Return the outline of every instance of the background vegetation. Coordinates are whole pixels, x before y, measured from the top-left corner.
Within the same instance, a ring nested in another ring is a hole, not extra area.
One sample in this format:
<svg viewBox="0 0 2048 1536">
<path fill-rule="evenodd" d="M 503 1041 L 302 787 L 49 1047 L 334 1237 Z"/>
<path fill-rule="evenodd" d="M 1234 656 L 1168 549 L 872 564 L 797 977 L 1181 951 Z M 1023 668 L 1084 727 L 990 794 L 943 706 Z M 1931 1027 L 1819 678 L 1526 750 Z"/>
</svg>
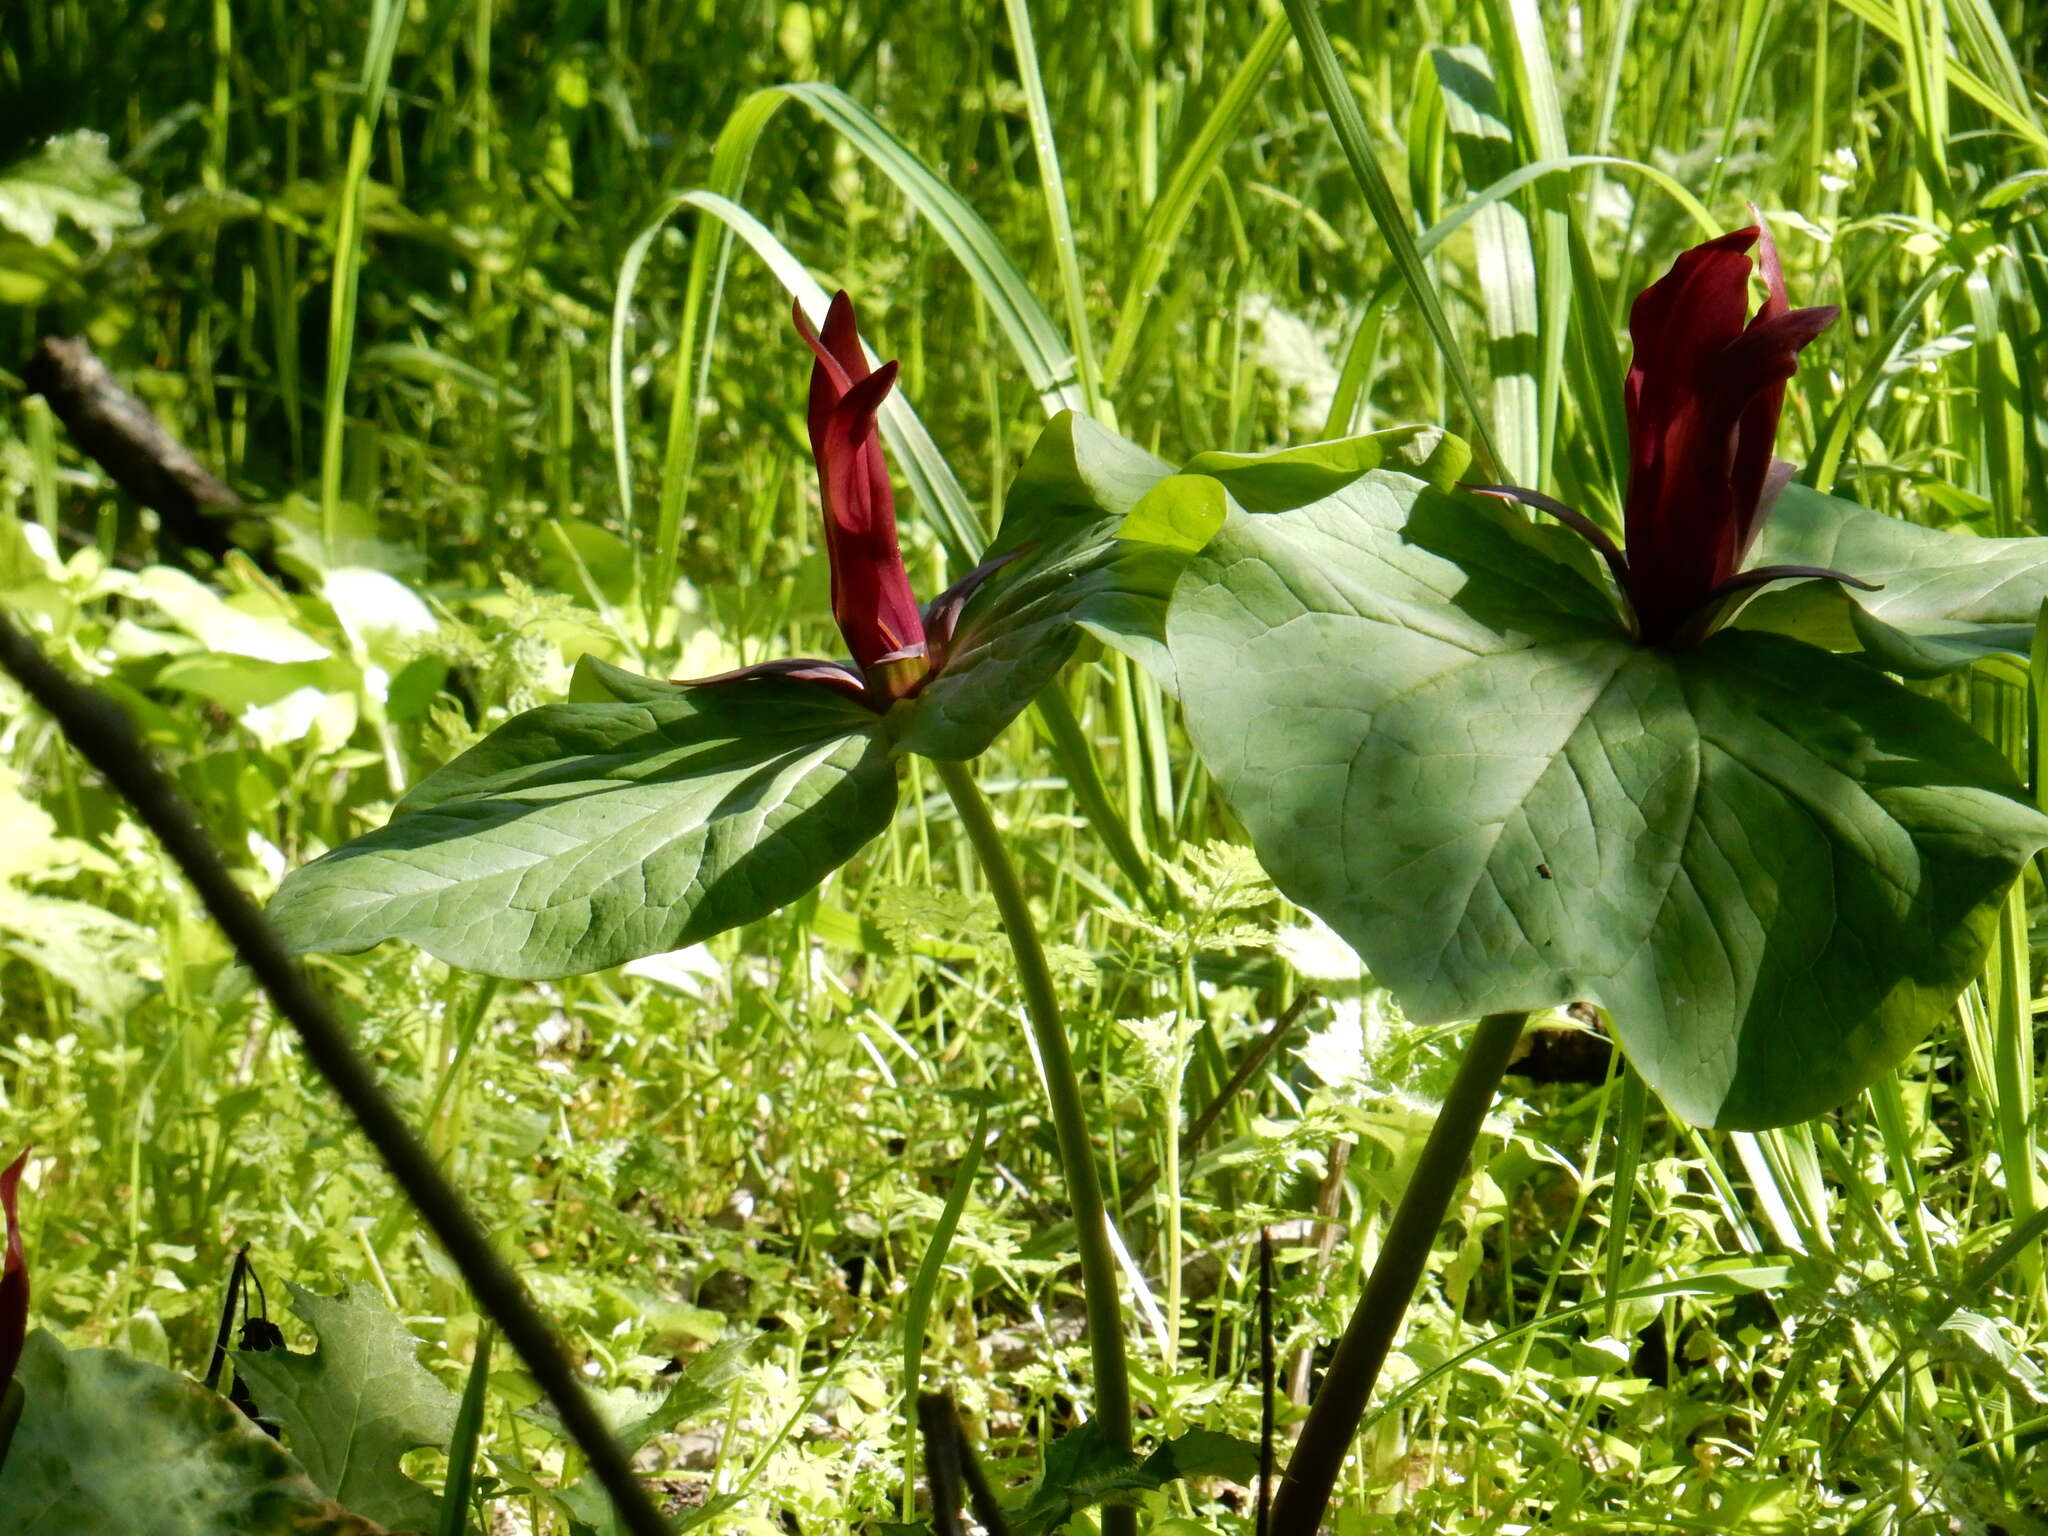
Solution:
<svg viewBox="0 0 2048 1536">
<path fill-rule="evenodd" d="M 1273 13 L 1230 4 L 972 6 L 681 0 L 12 0 L 0 41 L 0 358 L 77 330 L 252 507 L 220 562 L 124 499 L 8 371 L 0 379 L 0 590 L 52 645 L 131 706 L 261 894 L 291 865 L 381 820 L 399 790 L 511 712 L 560 695 L 582 652 L 674 676 L 831 641 L 785 292 L 745 246 L 692 308 L 692 245 L 720 228 L 673 196 L 708 185 L 753 213 L 826 287 L 846 286 L 986 527 L 1052 403 L 1089 404 L 1169 460 L 1420 418 L 1473 430 Z M 1058 1179 L 999 935 L 943 796 L 927 783 L 889 833 L 817 897 L 703 948 L 569 983 L 492 985 L 397 948 L 316 964 L 385 1076 L 606 1388 L 652 1388 L 712 1340 L 759 1336 L 713 1407 L 654 1446 L 679 1501 L 738 1492 L 732 1529 L 860 1529 L 904 1516 L 903 1332 L 909 1286 L 978 1125 L 986 1140 L 933 1300 L 925 1366 L 1020 1477 L 1086 1402 L 1072 1274 L 1057 1261 Z M 1360 1449 L 1338 1530 L 2043 1531 L 2045 1278 L 2036 1252 L 1979 1283 L 1971 1268 L 2040 1197 L 2034 914 L 2023 894 L 1956 1022 L 1864 1101 L 1794 1133 L 1702 1135 L 1604 1083 L 1515 1083 Z M 1613 513 L 1626 302 L 1698 233 L 1685 193 L 1721 228 L 1770 215 L 1798 302 L 1843 305 L 1795 384 L 1785 437 L 1823 486 L 1940 526 L 2048 533 L 2047 137 L 2039 72 L 2048 14 L 2028 0 L 1482 4 L 1328 9 L 1326 16 L 1382 160 L 1420 235 L 1521 167 L 1580 155 L 1424 242 L 1508 477 Z M 1031 714 L 982 765 L 1057 951 L 1126 1244 L 1137 1386 L 1159 1432 L 1256 1429 L 1256 1231 L 1277 1232 L 1282 1379 L 1344 1320 L 1443 1076 L 1444 1042 L 1401 1023 L 1343 949 L 1272 895 L 1177 735 L 1171 705 L 1118 661 L 1090 660 L 1064 680 L 1137 860 L 1110 858 Z M 457 1389 L 478 1328 L 462 1290 L 148 840 L 10 691 L 0 709 L 0 1144 L 36 1143 L 26 1203 L 41 1323 L 197 1371 L 233 1252 L 245 1242 L 294 1343 L 281 1283 L 372 1286 Z M 487 1425 L 502 1529 L 558 1526 L 507 1467 L 560 1471 L 561 1455 L 505 1371 Z M 1965 686 L 1973 717 L 2033 773 L 2042 678 L 1982 667 Z M 923 167 L 986 220 L 1006 257 L 966 268 L 911 200 Z M 1253 1042 L 1313 990 L 1291 1040 L 1186 1158 L 1179 1140 Z M 788 80 L 835 85 L 895 136 L 868 154 L 807 97 L 772 115 L 754 90 Z M 1034 368 L 1003 323 L 1008 264 L 1067 334 Z M 1248 1529 L 1243 1491 L 1215 1483 L 1155 1497 L 1153 1516 Z M 940 518 L 905 501 L 920 588 L 937 590 Z"/>
</svg>

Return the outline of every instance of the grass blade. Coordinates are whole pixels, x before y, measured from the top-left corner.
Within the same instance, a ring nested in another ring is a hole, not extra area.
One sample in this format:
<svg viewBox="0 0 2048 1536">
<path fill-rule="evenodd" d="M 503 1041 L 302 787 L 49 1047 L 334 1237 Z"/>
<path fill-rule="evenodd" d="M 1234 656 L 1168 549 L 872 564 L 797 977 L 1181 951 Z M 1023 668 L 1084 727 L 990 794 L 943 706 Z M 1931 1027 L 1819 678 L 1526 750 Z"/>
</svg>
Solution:
<svg viewBox="0 0 2048 1536">
<path fill-rule="evenodd" d="M 1091 346 L 1083 285 L 1067 199 L 1029 15 L 1024 0 L 1004 0 L 1029 122 L 1070 332 L 1074 342 L 1079 384 L 1087 413 L 1107 419 Z"/>
<path fill-rule="evenodd" d="M 1605 1244 L 1605 1331 L 1611 1336 L 1615 1333 L 1617 1311 L 1629 1256 L 1626 1237 L 1632 1230 L 1631 1219 L 1636 1192 L 1636 1178 L 1645 1137 L 1650 1096 L 1647 1080 L 1624 1064 L 1621 1070 L 1622 1103 L 1616 1138 L 1616 1155 Z"/>
<path fill-rule="evenodd" d="M 469 1526 L 468 1515 L 475 1479 L 476 1461 L 481 1434 L 493 1336 L 488 1322 L 479 1327 L 474 1358 L 465 1386 L 448 1451 L 448 1472 L 435 1536 L 464 1536 Z"/>
<path fill-rule="evenodd" d="M 922 1388 L 922 1362 L 930 1310 L 946 1257 L 972 1189 L 986 1139 L 987 1107 L 979 1107 L 973 1131 L 905 1300 L 903 1318 L 902 1385 L 907 1419 L 914 1446 L 919 1429 L 918 1405 Z M 907 1520 L 913 1507 L 915 1456 L 906 1455 L 903 1513 Z"/>
<path fill-rule="evenodd" d="M 1537 484 L 1547 483 L 1555 456 L 1567 341 L 1572 319 L 1571 216 L 1569 183 L 1546 180 L 1539 192 L 1537 299 L 1540 311 L 1537 389 L 1540 435 Z M 1496 49 L 1505 55 L 1522 141 L 1530 145 L 1536 159 L 1554 161 L 1567 157 L 1570 149 L 1545 27 L 1535 0 L 1490 0 L 1489 9 Z"/>
<path fill-rule="evenodd" d="M 1482 464 L 1497 467 L 1500 462 L 1481 403 L 1439 298 L 1387 178 L 1374 155 L 1357 102 L 1337 60 L 1315 0 L 1283 0 L 1313 83 L 1398 272 L 1420 312 L 1470 419 L 1470 434 Z"/>
<path fill-rule="evenodd" d="M 1274 15 L 1227 84 L 1149 213 L 1139 239 L 1137 258 L 1125 286 L 1110 352 L 1103 369 L 1104 386 L 1113 388 L 1130 364 L 1146 315 L 1201 192 L 1235 138 L 1240 122 L 1260 91 L 1292 32 L 1285 14 Z"/>
</svg>

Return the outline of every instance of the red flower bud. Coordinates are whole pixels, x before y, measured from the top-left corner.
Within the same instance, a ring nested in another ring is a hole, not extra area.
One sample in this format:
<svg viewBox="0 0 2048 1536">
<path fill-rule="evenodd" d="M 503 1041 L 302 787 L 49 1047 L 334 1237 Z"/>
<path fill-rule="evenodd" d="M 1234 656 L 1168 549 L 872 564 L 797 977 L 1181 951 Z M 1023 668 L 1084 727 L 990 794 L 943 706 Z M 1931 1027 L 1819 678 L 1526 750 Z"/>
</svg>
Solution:
<svg viewBox="0 0 2048 1536">
<path fill-rule="evenodd" d="M 1678 649 L 1699 642 L 1732 613 L 1738 595 L 1783 578 L 1823 578 L 1874 591 L 1872 584 L 1839 571 L 1802 565 L 1741 569 L 1767 514 L 1795 468 L 1772 455 L 1787 381 L 1796 370 L 1798 353 L 1839 314 L 1835 306 L 1790 309 L 1775 244 L 1761 223 L 1703 243 L 1679 256 L 1669 273 L 1638 295 L 1629 322 L 1636 351 L 1624 390 L 1631 458 L 1624 517 L 1626 549 L 1579 511 L 1534 489 L 1470 485 L 1470 489 L 1546 511 L 1593 543 L 1628 599 L 1638 637 L 1647 644 Z M 1747 319 L 1750 246 L 1759 242 L 1768 296 L 1754 317 Z"/>
<path fill-rule="evenodd" d="M 871 372 L 862 349 L 853 304 L 843 290 L 832 299 L 821 336 L 812 330 L 799 305 L 794 311 L 795 325 L 815 355 L 809 395 L 809 433 L 823 499 L 834 617 L 855 661 L 871 687 L 892 699 L 910 692 L 925 673 L 926 635 L 899 548 L 892 493 L 874 418 L 898 373 L 893 361 Z"/>
<path fill-rule="evenodd" d="M 920 612 L 898 546 L 893 498 L 876 426 L 876 414 L 897 377 L 894 361 L 871 371 L 861 344 L 853 304 L 843 290 L 832 299 L 821 335 L 811 328 L 799 304 L 794 310 L 795 326 L 815 355 L 808 406 L 808 427 L 823 500 L 834 617 L 856 664 L 813 658 L 771 661 L 704 678 L 678 680 L 692 686 L 727 685 L 768 677 L 832 687 L 880 713 L 915 693 L 945 664 L 970 597 L 990 575 L 1023 551 L 1017 550 L 980 565 Z"/>
<path fill-rule="evenodd" d="M 1656 644 L 1682 642 L 1698 616 L 1738 572 L 1792 467 L 1772 457 L 1786 383 L 1796 369 L 1798 352 L 1837 317 L 1836 307 L 1790 309 L 1776 249 L 1767 231 L 1758 224 L 1709 241 L 1680 255 L 1669 273 L 1638 295 L 1629 322 L 1635 350 L 1624 397 L 1632 452 L 1625 512 L 1626 587 L 1643 640 Z M 1769 295 L 1754 317 L 1748 317 L 1749 248 L 1758 242 Z"/>
</svg>

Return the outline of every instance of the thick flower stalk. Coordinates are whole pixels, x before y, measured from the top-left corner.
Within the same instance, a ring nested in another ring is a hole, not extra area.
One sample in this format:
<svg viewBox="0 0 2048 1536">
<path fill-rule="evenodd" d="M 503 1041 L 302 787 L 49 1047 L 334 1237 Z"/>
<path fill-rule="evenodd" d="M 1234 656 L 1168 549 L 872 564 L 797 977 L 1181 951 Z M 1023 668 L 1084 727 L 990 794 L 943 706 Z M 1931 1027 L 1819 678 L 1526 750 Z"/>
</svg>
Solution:
<svg viewBox="0 0 2048 1536">
<path fill-rule="evenodd" d="M 807 657 L 771 662 L 692 681 L 699 686 L 775 677 L 814 682 L 841 690 L 880 712 L 913 695 L 944 666 L 968 598 L 1004 560 L 986 562 L 920 610 L 899 547 L 892 490 L 877 427 L 876 416 L 896 379 L 898 366 L 893 360 L 871 369 L 862 344 L 853 303 L 843 290 L 833 297 L 821 331 L 813 329 L 798 304 L 792 312 L 797 330 L 814 355 L 808 402 L 808 430 L 821 494 L 834 618 L 851 654 L 850 662 Z"/>
<path fill-rule="evenodd" d="M 1735 598 L 1773 580 L 1819 576 L 1869 586 L 1841 573 L 1812 567 L 1742 568 L 1765 519 L 1796 467 L 1773 454 L 1787 383 L 1796 370 L 1799 352 L 1837 318 L 1836 306 L 1791 308 L 1775 243 L 1761 222 L 1702 243 L 1680 255 L 1667 274 L 1638 295 L 1629 317 L 1634 356 L 1624 389 L 1630 454 L 1622 548 L 1583 514 L 1539 493 L 1514 487 L 1474 487 L 1549 511 L 1597 546 L 1627 599 L 1636 632 L 1645 644 L 1678 649 L 1704 638 L 1733 610 Z M 1749 315 L 1750 247 L 1757 246 L 1767 294 L 1756 314 Z"/>
</svg>

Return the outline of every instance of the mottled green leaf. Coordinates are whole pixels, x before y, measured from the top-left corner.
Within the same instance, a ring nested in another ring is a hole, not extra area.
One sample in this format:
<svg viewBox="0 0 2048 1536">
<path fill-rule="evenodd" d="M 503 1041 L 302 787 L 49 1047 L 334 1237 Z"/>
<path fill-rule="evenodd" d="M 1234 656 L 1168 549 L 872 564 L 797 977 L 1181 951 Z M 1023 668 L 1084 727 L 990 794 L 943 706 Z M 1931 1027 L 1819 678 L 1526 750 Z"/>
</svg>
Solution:
<svg viewBox="0 0 2048 1536">
<path fill-rule="evenodd" d="M 1001 573 L 970 603 L 943 671 L 889 716 L 889 730 L 897 749 L 939 759 L 962 760 L 979 755 L 1054 677 L 1073 652 L 1083 625 L 1115 611 L 1115 605 L 1149 600 L 1160 609 L 1185 556 L 1179 552 L 1117 539 L 1115 520 L 1100 518 L 1055 544 L 1040 546 Z"/>
<path fill-rule="evenodd" d="M 139 187 L 120 172 L 110 157 L 104 134 L 80 130 L 51 139 L 37 152 L 0 169 L 0 227 L 14 231 L 40 247 L 56 238 L 60 222 L 68 221 L 103 246 L 117 233 L 143 223 Z"/>
<path fill-rule="evenodd" d="M 646 1392 L 624 1389 L 598 1396 L 599 1410 L 612 1425 L 616 1440 L 631 1455 L 657 1436 L 725 1409 L 731 1388 L 747 1371 L 757 1339 L 737 1336 L 715 1344 L 692 1357 L 683 1371 L 664 1392 Z M 544 1401 L 526 1411 L 526 1416 L 560 1436 L 565 1435 L 553 1406 Z"/>
<path fill-rule="evenodd" d="M 310 1355 L 283 1349 L 235 1352 L 235 1368 L 263 1417 L 281 1426 L 286 1443 L 321 1489 L 345 1505 L 391 1525 L 420 1530 L 431 1528 L 439 1508 L 438 1496 L 403 1473 L 400 1459 L 418 1448 L 446 1449 L 452 1435 L 458 1407 L 456 1396 L 417 1362 L 415 1339 L 365 1285 L 357 1284 L 345 1298 L 325 1298 L 295 1285 L 290 1288 L 292 1310 L 315 1330 L 319 1343 Z"/>
<path fill-rule="evenodd" d="M 1105 517 L 1121 518 L 1130 512 L 1152 486 L 1173 472 L 1171 466 L 1087 416 L 1068 411 L 1053 417 L 1014 478 L 1005 500 L 1004 515 L 991 551 L 1001 553 L 1027 544 L 1060 541 Z"/>
<path fill-rule="evenodd" d="M 1167 624 L 1192 736 L 1282 889 L 1332 924 L 1419 1022 L 1591 1001 L 1607 1009 L 1634 1064 L 1676 1110 L 1697 1122 L 1749 1128 L 1795 1122 L 1842 1101 L 1894 1063 L 1950 1005 L 1981 959 L 1997 902 L 2048 832 L 1990 746 L 1945 710 L 1860 664 L 1781 636 L 1731 631 L 1680 655 L 1635 646 L 1585 569 L 1553 549 L 1557 536 L 1481 499 L 1443 494 L 1408 476 L 1377 471 L 1316 505 L 1272 516 L 1237 515 L 1180 581 Z"/>
<path fill-rule="evenodd" d="M 186 1377 L 108 1349 L 66 1351 L 49 1333 L 37 1329 L 26 1341 L 16 1381 L 24 1388 L 24 1411 L 0 1474 L 0 1530 L 11 1536 L 375 1536 L 380 1528 L 331 1502 L 292 1455 L 219 1395 Z"/>
<path fill-rule="evenodd" d="M 1201 550 L 1221 527 L 1228 510 L 1228 496 L 1221 479 L 1197 473 L 1179 473 L 1158 481 L 1139 499 L 1117 529 L 1122 537 L 1189 553 Z"/>
<path fill-rule="evenodd" d="M 1206 452 L 1197 455 L 1183 467 L 1182 474 L 1204 474 L 1219 481 L 1239 506 L 1253 512 L 1274 512 L 1307 505 L 1339 491 L 1368 472 L 1382 468 L 1401 469 L 1439 487 L 1453 483 L 1470 461 L 1470 449 L 1463 441 L 1432 425 L 1404 425 L 1369 433 L 1261 453 Z"/>
<path fill-rule="evenodd" d="M 1018 553 L 1013 563 L 995 574 L 968 605 L 944 671 L 890 718 L 896 749 L 942 759 L 963 760 L 981 753 L 1067 662 L 1083 626 L 1114 625 L 1134 609 L 1162 609 L 1186 550 L 1207 537 L 1184 518 L 1174 525 L 1153 492 L 1172 483 L 1170 466 L 1090 419 L 1067 411 L 1051 421 L 1013 483 L 992 553 Z M 1146 504 L 1162 510 L 1156 525 L 1137 516 Z"/>
<path fill-rule="evenodd" d="M 1068 596 L 1068 616 L 1079 628 L 1137 661 L 1170 693 L 1178 688 L 1165 639 L 1165 606 L 1186 559 L 1212 539 L 1233 504 L 1268 512 L 1313 501 L 1384 465 L 1398 464 L 1436 483 L 1448 484 L 1470 459 L 1466 445 L 1434 427 L 1410 426 L 1261 453 L 1209 452 L 1198 455 L 1179 473 L 1086 418 L 1061 417 L 1050 426 L 1011 490 L 998 549 L 1053 535 L 1085 544 L 1116 535 L 1112 566 L 1094 568 L 1092 583 Z"/>
</svg>

